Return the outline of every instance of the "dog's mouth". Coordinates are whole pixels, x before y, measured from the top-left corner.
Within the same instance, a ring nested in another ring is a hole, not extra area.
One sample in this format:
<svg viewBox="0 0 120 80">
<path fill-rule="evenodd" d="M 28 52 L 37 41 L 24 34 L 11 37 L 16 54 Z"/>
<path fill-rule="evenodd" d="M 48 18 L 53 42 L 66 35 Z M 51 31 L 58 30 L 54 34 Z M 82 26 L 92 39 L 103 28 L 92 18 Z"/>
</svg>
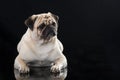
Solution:
<svg viewBox="0 0 120 80">
<path fill-rule="evenodd" d="M 55 27 L 56 26 L 50 25 L 46 25 L 48 26 L 42 25 L 41 28 L 42 26 L 41 31 L 41 38 L 45 40 L 49 40 L 56 35 L 57 35 L 57 31 Z"/>
</svg>

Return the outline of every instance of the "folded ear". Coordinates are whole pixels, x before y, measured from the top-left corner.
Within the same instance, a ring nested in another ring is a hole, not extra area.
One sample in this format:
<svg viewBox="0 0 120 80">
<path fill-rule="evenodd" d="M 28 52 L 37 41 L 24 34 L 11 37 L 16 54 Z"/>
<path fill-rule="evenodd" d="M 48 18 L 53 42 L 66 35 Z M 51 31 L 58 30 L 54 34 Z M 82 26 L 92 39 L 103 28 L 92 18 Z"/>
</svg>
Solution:
<svg viewBox="0 0 120 80">
<path fill-rule="evenodd" d="M 33 15 L 31 16 L 27 19 L 25 21 L 25 25 L 27 26 L 32 30 L 33 30 L 35 19 L 36 21 L 37 17 L 36 15 Z"/>
</svg>

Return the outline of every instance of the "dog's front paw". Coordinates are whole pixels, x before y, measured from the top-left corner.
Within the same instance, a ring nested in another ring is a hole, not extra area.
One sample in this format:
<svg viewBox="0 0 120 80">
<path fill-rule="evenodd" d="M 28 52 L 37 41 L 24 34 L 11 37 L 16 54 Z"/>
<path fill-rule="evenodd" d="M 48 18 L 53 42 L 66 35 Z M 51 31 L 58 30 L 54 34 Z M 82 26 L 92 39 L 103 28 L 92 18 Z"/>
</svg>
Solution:
<svg viewBox="0 0 120 80">
<path fill-rule="evenodd" d="M 53 65 L 51 68 L 51 72 L 56 73 L 60 72 L 62 68 L 62 66 L 60 65 Z"/>
<path fill-rule="evenodd" d="M 26 65 L 21 65 L 19 69 L 19 72 L 22 73 L 28 73 L 30 70 L 28 66 Z"/>
</svg>

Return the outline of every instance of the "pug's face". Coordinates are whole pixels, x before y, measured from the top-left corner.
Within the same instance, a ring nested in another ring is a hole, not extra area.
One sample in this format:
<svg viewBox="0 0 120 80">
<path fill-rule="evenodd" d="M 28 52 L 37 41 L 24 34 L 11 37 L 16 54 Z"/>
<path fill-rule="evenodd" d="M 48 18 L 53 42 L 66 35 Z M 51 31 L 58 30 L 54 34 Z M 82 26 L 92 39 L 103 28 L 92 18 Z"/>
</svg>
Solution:
<svg viewBox="0 0 120 80">
<path fill-rule="evenodd" d="M 30 27 L 31 35 L 35 38 L 37 38 L 45 40 L 49 40 L 55 36 L 57 35 L 58 21 L 58 16 L 55 15 L 49 12 L 48 13 L 44 13 L 35 15 L 33 15 L 26 20 L 25 19 L 25 23 L 28 27 L 29 29 Z"/>
</svg>

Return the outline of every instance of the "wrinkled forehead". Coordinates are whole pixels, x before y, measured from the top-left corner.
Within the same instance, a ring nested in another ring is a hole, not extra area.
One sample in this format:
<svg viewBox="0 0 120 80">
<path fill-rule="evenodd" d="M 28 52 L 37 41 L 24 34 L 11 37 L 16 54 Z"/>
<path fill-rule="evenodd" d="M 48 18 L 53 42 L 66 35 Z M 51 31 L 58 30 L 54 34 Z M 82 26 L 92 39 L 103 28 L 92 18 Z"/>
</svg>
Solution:
<svg viewBox="0 0 120 80">
<path fill-rule="evenodd" d="M 34 15 L 34 16 L 41 17 L 51 17 L 52 15 L 53 14 L 49 12 L 47 13 L 43 13 Z"/>
<path fill-rule="evenodd" d="M 52 17 L 52 13 L 48 12 L 49 13 L 43 13 L 34 15 L 31 17 L 36 17 L 37 18 L 34 24 L 35 27 L 38 27 L 38 25 L 43 24 L 41 23 L 48 24 L 49 24 L 53 22 L 56 22 L 53 16 Z"/>
</svg>

